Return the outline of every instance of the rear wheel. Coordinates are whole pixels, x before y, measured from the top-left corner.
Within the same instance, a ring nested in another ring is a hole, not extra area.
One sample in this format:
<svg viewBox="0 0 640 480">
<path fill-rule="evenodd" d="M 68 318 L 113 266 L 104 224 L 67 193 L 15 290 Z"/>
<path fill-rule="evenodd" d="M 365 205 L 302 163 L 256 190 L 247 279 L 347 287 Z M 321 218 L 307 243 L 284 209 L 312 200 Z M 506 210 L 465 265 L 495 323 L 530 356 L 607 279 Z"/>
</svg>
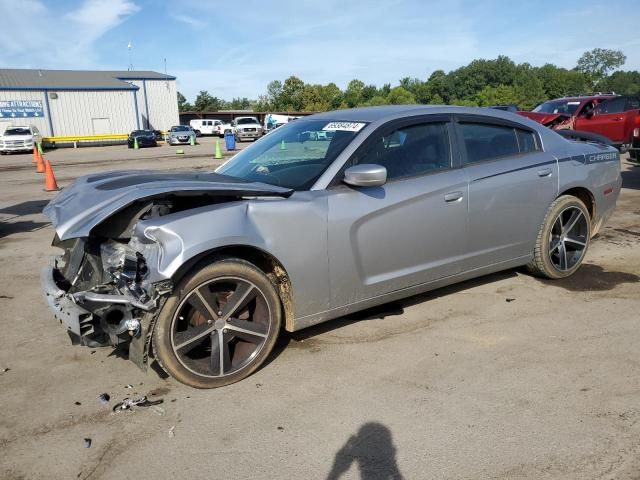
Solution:
<svg viewBox="0 0 640 480">
<path fill-rule="evenodd" d="M 175 294 L 168 299 L 159 315 L 153 336 L 154 348 L 158 361 L 169 374 L 182 383 L 198 388 L 215 388 L 236 382 L 250 375 L 266 360 L 275 343 L 281 326 L 281 306 L 279 298 L 273 285 L 264 273 L 251 264 L 239 259 L 224 259 L 211 264 L 184 278 L 175 289 Z"/>
<path fill-rule="evenodd" d="M 591 224 L 589 212 L 583 202 L 577 198 L 569 195 L 563 195 L 552 203 L 542 224 L 537 238 L 534 253 L 534 257 L 527 267 L 533 274 L 552 279 L 558 279 L 570 276 L 579 268 L 585 256 L 591 236 Z"/>
</svg>

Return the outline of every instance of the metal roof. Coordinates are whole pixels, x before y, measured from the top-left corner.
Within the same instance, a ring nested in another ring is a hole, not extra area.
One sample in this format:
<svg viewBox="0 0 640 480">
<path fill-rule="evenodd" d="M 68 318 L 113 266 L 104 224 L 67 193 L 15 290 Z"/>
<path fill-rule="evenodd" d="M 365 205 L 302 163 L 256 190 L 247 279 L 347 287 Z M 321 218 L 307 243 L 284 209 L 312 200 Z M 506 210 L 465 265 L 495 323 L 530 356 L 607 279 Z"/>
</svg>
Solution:
<svg viewBox="0 0 640 480">
<path fill-rule="evenodd" d="M 22 69 L 0 69 L 0 90 L 41 90 L 45 89 L 58 90 L 138 90 L 136 86 L 130 84 L 125 80 L 175 80 L 175 77 L 151 71 L 88 71 L 66 70 Z"/>
</svg>

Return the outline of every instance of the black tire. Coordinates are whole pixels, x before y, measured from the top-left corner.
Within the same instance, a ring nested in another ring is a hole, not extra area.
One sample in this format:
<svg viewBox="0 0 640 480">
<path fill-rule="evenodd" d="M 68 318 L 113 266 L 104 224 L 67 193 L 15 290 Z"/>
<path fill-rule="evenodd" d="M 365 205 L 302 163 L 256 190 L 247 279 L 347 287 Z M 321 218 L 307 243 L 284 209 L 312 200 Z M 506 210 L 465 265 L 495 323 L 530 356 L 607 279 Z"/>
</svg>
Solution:
<svg viewBox="0 0 640 480">
<path fill-rule="evenodd" d="M 582 200 L 570 195 L 563 195 L 556 199 L 550 206 L 537 236 L 534 251 L 534 257 L 526 267 L 532 274 L 549 279 L 559 279 L 568 277 L 578 270 L 587 252 L 591 236 L 591 219 L 588 211 Z"/>
<path fill-rule="evenodd" d="M 281 327 L 282 311 L 280 299 L 273 284 L 264 273 L 253 265 L 241 259 L 229 258 L 216 261 L 195 271 L 181 280 L 163 306 L 153 332 L 153 346 L 158 362 L 166 372 L 180 382 L 196 388 L 216 388 L 240 381 L 255 372 L 267 358 L 275 344 Z M 231 310 L 228 321 L 225 320 L 226 310 Z M 239 306 L 236 310 L 229 306 L 229 302 Z M 225 365 L 229 367 L 225 373 Z M 240 327 L 241 331 L 233 330 Z M 235 289 L 229 290 L 235 284 Z"/>
</svg>

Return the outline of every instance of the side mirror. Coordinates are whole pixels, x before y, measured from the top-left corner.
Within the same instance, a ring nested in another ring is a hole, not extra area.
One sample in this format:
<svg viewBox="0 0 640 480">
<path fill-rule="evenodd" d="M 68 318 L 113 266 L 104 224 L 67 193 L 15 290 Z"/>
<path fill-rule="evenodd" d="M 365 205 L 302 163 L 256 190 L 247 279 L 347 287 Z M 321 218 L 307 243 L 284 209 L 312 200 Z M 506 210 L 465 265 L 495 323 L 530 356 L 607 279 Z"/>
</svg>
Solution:
<svg viewBox="0 0 640 480">
<path fill-rule="evenodd" d="M 387 171 L 385 167 L 374 164 L 360 164 L 348 168 L 345 172 L 343 182 L 353 186 L 367 187 L 374 186 L 380 186 L 385 184 L 387 179 Z"/>
</svg>

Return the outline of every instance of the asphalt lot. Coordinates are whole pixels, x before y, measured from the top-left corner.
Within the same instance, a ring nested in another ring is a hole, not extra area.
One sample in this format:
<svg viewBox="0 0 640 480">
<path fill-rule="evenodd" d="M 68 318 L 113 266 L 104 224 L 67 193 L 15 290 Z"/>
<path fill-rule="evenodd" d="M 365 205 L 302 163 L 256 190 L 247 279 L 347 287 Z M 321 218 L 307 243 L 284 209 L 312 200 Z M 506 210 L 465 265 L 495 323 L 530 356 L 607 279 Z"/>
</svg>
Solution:
<svg viewBox="0 0 640 480">
<path fill-rule="evenodd" d="M 623 160 L 623 189 L 615 215 L 590 247 L 585 264 L 571 279 L 548 283 L 515 270 L 459 284 L 283 337 L 267 365 L 246 380 L 222 389 L 201 392 L 160 377 L 153 369 L 144 374 L 115 350 L 70 346 L 66 334 L 49 313 L 39 289 L 39 270 L 54 251 L 49 245 L 54 232 L 40 211 L 53 194 L 44 192 L 42 175 L 34 173 L 29 155 L 0 156 L 0 325 L 3 343 L 0 354 L 0 479 L 64 478 L 101 479 L 146 478 L 310 478 L 335 478 L 544 479 L 640 479 L 640 170 Z M 63 149 L 48 153 L 61 187 L 84 173 L 118 169 L 213 169 L 213 140 L 204 138 L 198 147 L 185 147 L 185 156 L 176 156 L 174 146 L 134 151 L 121 147 Z M 111 415 L 111 407 L 124 398 L 140 395 L 163 399 L 162 410 L 140 409 Z M 106 407 L 97 397 L 105 391 L 112 398 Z"/>
</svg>

